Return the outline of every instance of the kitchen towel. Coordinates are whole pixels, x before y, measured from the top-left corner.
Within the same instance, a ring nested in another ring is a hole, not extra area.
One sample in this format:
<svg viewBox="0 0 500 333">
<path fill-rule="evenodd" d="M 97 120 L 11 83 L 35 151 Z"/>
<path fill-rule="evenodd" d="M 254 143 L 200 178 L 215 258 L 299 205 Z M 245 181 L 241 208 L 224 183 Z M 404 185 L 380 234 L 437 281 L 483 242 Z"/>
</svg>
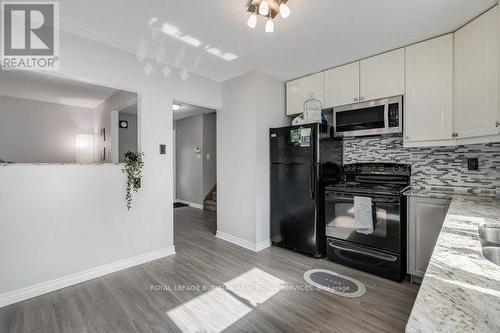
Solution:
<svg viewBox="0 0 500 333">
<path fill-rule="evenodd" d="M 366 197 L 354 196 L 354 227 L 356 232 L 364 234 L 369 234 L 373 233 L 374 229 L 373 220 L 373 209 L 372 200 L 370 197 Z"/>
</svg>

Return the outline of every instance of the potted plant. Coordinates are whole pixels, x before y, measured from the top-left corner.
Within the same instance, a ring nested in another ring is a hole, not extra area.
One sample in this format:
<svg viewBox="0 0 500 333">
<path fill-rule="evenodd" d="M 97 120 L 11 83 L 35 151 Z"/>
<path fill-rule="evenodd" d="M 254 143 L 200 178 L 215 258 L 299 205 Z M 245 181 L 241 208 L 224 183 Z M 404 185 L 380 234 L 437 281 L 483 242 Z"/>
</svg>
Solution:
<svg viewBox="0 0 500 333">
<path fill-rule="evenodd" d="M 130 210 L 132 206 L 132 191 L 137 192 L 141 187 L 141 183 L 142 169 L 144 164 L 143 159 L 144 153 L 140 152 L 133 151 L 129 151 L 124 154 L 124 166 L 122 171 L 127 175 L 126 195 L 126 199 L 127 209 Z"/>
</svg>

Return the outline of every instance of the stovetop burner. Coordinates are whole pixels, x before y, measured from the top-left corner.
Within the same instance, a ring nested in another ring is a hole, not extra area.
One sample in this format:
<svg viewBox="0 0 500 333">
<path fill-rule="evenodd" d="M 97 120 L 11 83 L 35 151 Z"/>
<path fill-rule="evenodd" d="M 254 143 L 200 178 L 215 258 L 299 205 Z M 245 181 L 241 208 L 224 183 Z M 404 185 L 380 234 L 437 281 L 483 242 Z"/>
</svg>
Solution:
<svg viewBox="0 0 500 333">
<path fill-rule="evenodd" d="M 410 181 L 411 169 L 409 165 L 402 164 L 382 163 L 358 163 L 356 164 L 348 164 L 343 167 L 343 181 L 326 187 L 326 190 L 337 191 L 352 193 L 380 194 L 389 195 L 401 195 L 409 186 Z"/>
</svg>

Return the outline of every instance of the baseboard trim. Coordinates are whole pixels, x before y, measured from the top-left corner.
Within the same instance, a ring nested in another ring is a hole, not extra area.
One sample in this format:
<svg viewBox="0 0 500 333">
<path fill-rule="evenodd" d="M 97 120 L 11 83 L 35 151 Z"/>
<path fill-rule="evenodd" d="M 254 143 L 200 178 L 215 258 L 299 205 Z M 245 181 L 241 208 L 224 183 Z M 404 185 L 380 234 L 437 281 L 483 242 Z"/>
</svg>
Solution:
<svg viewBox="0 0 500 333">
<path fill-rule="evenodd" d="M 0 295 L 0 308 L 12 304 L 70 286 L 112 273 L 135 266 L 159 259 L 168 256 L 175 254 L 175 246 L 170 246 L 170 247 L 154 251 L 144 254 L 93 268 L 80 272 L 27 287 L 8 292 Z"/>
<path fill-rule="evenodd" d="M 183 203 L 189 205 L 191 207 L 199 209 L 204 209 L 203 205 L 199 204 L 184 200 L 178 199 L 176 199 L 175 202 Z"/>
<path fill-rule="evenodd" d="M 261 242 L 260 242 L 256 244 L 256 252 L 262 251 L 263 250 L 271 246 L 271 242 L 270 240 L 266 240 Z"/>
<path fill-rule="evenodd" d="M 255 243 L 245 240 L 227 233 L 219 231 L 216 232 L 216 237 L 218 238 L 229 242 L 254 252 L 258 252 L 270 246 L 271 245 L 270 240 L 262 241 L 264 242 Z"/>
</svg>

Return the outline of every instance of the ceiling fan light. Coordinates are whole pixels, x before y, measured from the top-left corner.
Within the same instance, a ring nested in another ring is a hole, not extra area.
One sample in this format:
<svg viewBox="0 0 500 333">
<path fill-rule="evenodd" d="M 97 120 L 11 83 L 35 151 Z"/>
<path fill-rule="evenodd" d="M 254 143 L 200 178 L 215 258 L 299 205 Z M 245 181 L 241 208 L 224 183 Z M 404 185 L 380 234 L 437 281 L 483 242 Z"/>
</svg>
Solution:
<svg viewBox="0 0 500 333">
<path fill-rule="evenodd" d="M 274 30 L 274 24 L 272 19 L 270 17 L 266 22 L 265 28 L 265 32 L 273 32 Z"/>
<path fill-rule="evenodd" d="M 267 16 L 269 13 L 269 5 L 267 1 L 265 0 L 264 0 L 260 3 L 259 8 L 259 14 L 262 15 Z"/>
<path fill-rule="evenodd" d="M 290 14 L 291 12 L 289 7 L 285 3 L 281 3 L 279 6 L 279 12 L 282 18 L 286 18 L 291 15 Z"/>
<path fill-rule="evenodd" d="M 257 21 L 257 16 L 254 12 L 253 14 L 251 14 L 247 22 L 247 24 L 250 28 L 254 29 L 256 27 Z"/>
</svg>

